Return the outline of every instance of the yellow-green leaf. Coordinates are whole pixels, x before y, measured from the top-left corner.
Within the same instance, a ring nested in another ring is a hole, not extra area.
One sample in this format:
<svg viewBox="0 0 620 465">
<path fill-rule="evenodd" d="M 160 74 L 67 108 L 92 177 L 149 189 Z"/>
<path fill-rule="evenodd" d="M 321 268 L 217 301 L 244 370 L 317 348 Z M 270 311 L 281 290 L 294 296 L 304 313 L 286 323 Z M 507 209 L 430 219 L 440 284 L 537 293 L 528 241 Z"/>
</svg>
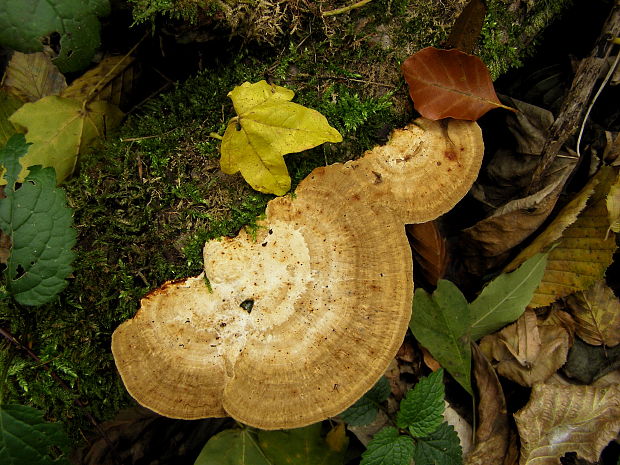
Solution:
<svg viewBox="0 0 620 465">
<path fill-rule="evenodd" d="M 620 424 L 620 385 L 613 384 L 606 387 L 549 385 L 534 385 L 528 405 L 514 415 L 521 440 L 521 465 L 551 465 L 560 464 L 560 457 L 569 452 L 576 452 L 579 457 L 591 462 L 597 462 L 602 449 L 612 440 L 616 438 Z"/>
<path fill-rule="evenodd" d="M 3 89 L 0 89 L 0 146 L 4 145 L 12 135 L 16 133 L 14 126 L 10 123 L 9 118 L 12 114 L 22 106 L 23 102 L 13 95 L 7 92 Z"/>
<path fill-rule="evenodd" d="M 20 183 L 27 173 L 26 167 L 36 165 L 51 166 L 55 168 L 58 183 L 62 182 L 71 175 L 75 167 L 78 154 L 82 153 L 95 139 L 103 136 L 105 131 L 116 125 L 122 117 L 122 112 L 115 106 L 99 101 L 85 107 L 76 101 L 55 96 L 50 96 L 33 103 L 27 103 L 9 118 L 19 131 L 26 133 L 26 140 L 32 144 L 27 154 L 20 160 L 23 168 L 19 176 Z"/>
<path fill-rule="evenodd" d="M 593 178 L 558 215 L 541 235 L 535 239 L 531 245 L 522 251 L 506 269 L 511 270 L 535 253 L 549 249 L 553 242 L 560 239 L 556 247 L 549 252 L 548 261 L 544 276 L 530 303 L 530 308 L 539 308 L 550 304 L 559 298 L 587 289 L 603 276 L 607 268 L 612 262 L 613 255 L 616 249 L 615 237 L 607 237 L 608 221 L 606 198 L 616 174 L 613 168 L 604 167 Z M 580 208 L 587 200 L 587 206 L 579 213 Z"/>
<path fill-rule="evenodd" d="M 614 184 L 610 189 L 607 197 L 606 202 L 608 212 L 609 224 L 609 230 L 616 233 L 620 233 L 620 173 Z"/>
<path fill-rule="evenodd" d="M 269 85 L 264 81 L 253 84 L 245 83 L 229 93 L 238 116 L 231 120 L 224 135 L 221 148 L 221 170 L 228 174 L 233 174 L 239 171 L 250 185 L 259 191 L 283 196 L 290 188 L 290 178 L 282 155 L 303 151 L 326 142 L 341 142 L 342 138 L 338 131 L 329 125 L 325 117 L 316 111 L 291 102 L 295 93 L 282 87 Z"/>
<path fill-rule="evenodd" d="M 9 88 L 19 97 L 26 102 L 33 102 L 47 96 L 54 95 L 58 95 L 67 85 L 64 77 L 53 63 L 48 55 L 42 52 L 26 54 L 15 51 L 7 66 L 6 72 L 3 85 Z"/>
</svg>

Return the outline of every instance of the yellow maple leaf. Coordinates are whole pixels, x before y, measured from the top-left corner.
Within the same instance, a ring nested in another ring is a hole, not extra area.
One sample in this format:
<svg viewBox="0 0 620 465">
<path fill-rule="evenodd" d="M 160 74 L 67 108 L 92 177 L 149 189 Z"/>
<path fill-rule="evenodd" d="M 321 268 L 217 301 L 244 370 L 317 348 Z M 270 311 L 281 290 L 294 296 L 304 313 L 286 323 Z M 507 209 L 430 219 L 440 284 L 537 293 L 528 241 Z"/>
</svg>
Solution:
<svg viewBox="0 0 620 465">
<path fill-rule="evenodd" d="M 26 167 L 34 165 L 53 166 L 56 171 L 57 182 L 61 183 L 73 173 L 77 160 L 78 154 L 82 153 L 90 144 L 103 135 L 105 131 L 118 123 L 122 117 L 122 112 L 112 105 L 101 101 L 94 102 L 87 106 L 74 100 L 55 96 L 47 96 L 33 103 L 26 103 L 9 118 L 18 131 L 26 133 L 26 140 L 32 144 L 27 153 L 20 161 L 23 167 L 18 179 L 22 181 L 27 174 Z"/>
<path fill-rule="evenodd" d="M 240 171 L 245 180 L 255 189 L 262 192 L 283 195 L 290 189 L 291 181 L 282 155 L 298 152 L 312 148 L 325 142 L 342 142 L 342 137 L 336 129 L 330 126 L 325 117 L 319 112 L 291 102 L 295 92 L 282 87 L 269 85 L 265 80 L 252 84 L 247 82 L 237 87 L 228 94 L 238 115 L 231 119 L 222 140 L 220 162 L 222 171 L 228 174 L 233 174 Z"/>
</svg>

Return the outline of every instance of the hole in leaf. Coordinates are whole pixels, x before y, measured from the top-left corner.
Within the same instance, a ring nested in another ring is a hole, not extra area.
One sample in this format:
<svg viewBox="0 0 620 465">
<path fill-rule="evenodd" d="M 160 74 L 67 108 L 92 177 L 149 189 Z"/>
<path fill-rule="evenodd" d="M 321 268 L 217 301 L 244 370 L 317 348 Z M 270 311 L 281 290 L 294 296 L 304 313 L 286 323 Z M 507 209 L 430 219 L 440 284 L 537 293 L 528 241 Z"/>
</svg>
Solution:
<svg viewBox="0 0 620 465">
<path fill-rule="evenodd" d="M 25 274 L 26 270 L 20 265 L 18 265 L 16 269 L 16 273 L 14 278 L 12 279 L 16 280 L 20 278 Z"/>
<path fill-rule="evenodd" d="M 242 308 L 249 313 L 251 313 L 254 304 L 254 300 L 252 299 L 247 299 L 240 303 L 240 307 Z"/>
</svg>

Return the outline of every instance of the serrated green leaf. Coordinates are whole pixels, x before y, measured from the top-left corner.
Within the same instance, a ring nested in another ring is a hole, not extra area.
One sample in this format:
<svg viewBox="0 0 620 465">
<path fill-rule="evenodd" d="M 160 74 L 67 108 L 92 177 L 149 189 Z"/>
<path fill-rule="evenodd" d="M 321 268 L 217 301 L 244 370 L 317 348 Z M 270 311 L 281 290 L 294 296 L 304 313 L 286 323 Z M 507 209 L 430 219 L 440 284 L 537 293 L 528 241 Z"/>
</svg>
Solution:
<svg viewBox="0 0 620 465">
<path fill-rule="evenodd" d="M 414 440 L 408 436 L 400 435 L 397 429 L 393 427 L 387 427 L 379 431 L 368 444 L 367 449 L 362 455 L 362 459 L 359 465 L 409 465 L 414 454 L 415 446 Z"/>
<path fill-rule="evenodd" d="M 0 4 L 0 44 L 25 53 L 43 51 L 43 42 L 51 42 L 50 37 L 54 32 L 60 34 L 60 53 L 53 61 L 62 72 L 78 71 L 87 66 L 100 44 L 100 24 L 97 17 L 108 15 L 110 8 L 108 0 L 27 0 L 3 0 Z"/>
<path fill-rule="evenodd" d="M 382 376 L 379 380 L 368 392 L 353 405 L 339 415 L 339 417 L 351 426 L 360 426 L 372 423 L 375 419 L 380 405 L 389 397 L 391 390 L 390 384 L 386 377 Z"/>
<path fill-rule="evenodd" d="M 50 455 L 50 447 L 57 447 L 65 451 L 68 447 L 69 442 L 61 423 L 49 423 L 44 421 L 42 412 L 31 407 L 20 405 L 2 405 L 0 409 L 0 464 L 5 465 L 62 465 L 70 463 L 64 458 L 53 459 Z"/>
<path fill-rule="evenodd" d="M 0 161 L 7 169 L 5 176 L 8 182 L 5 191 L 6 198 L 0 200 L 0 227 L 11 239 L 11 248 L 6 270 L 7 289 L 21 305 L 40 305 L 49 301 L 67 285 L 66 278 L 72 271 L 71 264 L 75 256 L 72 248 L 76 241 L 76 233 L 72 226 L 73 221 L 71 210 L 67 207 L 64 191 L 56 187 L 56 180 L 53 168 L 31 167 L 29 175 L 19 189 L 15 189 L 15 181 L 21 167 L 18 159 L 27 151 L 27 145 L 22 134 L 12 137 L 4 148 L 0 150 Z"/>
<path fill-rule="evenodd" d="M 443 421 L 444 401 L 445 394 L 443 380 L 443 370 L 440 369 L 432 373 L 427 377 L 423 378 L 412 389 L 408 391 L 405 397 L 401 402 L 396 422 L 398 427 L 403 429 L 408 428 L 412 436 L 417 437 L 424 437 L 434 432 Z"/>
<path fill-rule="evenodd" d="M 435 432 L 426 437 L 417 440 L 416 449 L 414 455 L 414 461 L 416 465 L 462 465 L 462 449 L 458 435 L 453 426 L 444 421 L 440 425 Z"/>
<path fill-rule="evenodd" d="M 337 451 L 331 449 L 325 439 L 321 435 L 321 423 L 316 423 L 306 427 L 294 429 L 275 431 L 258 430 L 258 444 L 265 455 L 274 465 L 285 465 L 293 463 L 297 465 L 343 465 L 346 446 L 342 449 Z"/>
<path fill-rule="evenodd" d="M 431 296 L 422 289 L 418 289 L 415 293 L 412 317 L 410 323 L 410 329 L 417 340 L 430 351 L 433 356 L 469 393 L 473 395 L 471 384 L 471 352 L 469 335 L 470 325 L 470 320 L 468 304 L 464 296 L 454 284 L 445 280 L 439 280 L 436 291 Z"/>
<path fill-rule="evenodd" d="M 443 422 L 436 431 L 425 438 L 418 439 L 414 456 L 414 461 L 416 465 L 463 465 L 462 454 L 462 450 L 459 438 L 452 425 Z"/>
<path fill-rule="evenodd" d="M 254 433 L 247 429 L 237 430 L 228 429 L 221 432 L 212 437 L 206 444 L 197 458 L 194 465 L 276 465 L 267 458 L 259 446 Z"/>
<path fill-rule="evenodd" d="M 529 303 L 544 274 L 548 255 L 539 253 L 531 257 L 516 270 L 510 273 L 502 273 L 494 279 L 484 288 L 480 294 L 469 306 L 471 321 L 471 328 L 470 339 L 475 341 L 498 330 L 506 325 L 515 321 L 519 318 Z"/>
</svg>

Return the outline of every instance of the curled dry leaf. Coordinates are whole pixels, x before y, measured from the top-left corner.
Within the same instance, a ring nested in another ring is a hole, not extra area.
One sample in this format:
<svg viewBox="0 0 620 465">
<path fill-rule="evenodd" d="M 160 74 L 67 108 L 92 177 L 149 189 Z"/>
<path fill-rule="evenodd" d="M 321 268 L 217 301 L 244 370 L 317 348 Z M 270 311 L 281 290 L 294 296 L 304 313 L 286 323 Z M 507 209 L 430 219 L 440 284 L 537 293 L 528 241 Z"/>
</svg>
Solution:
<svg viewBox="0 0 620 465">
<path fill-rule="evenodd" d="M 42 52 L 27 54 L 18 52 L 14 52 L 7 66 L 3 82 L 3 86 L 7 88 L 25 102 L 32 102 L 51 95 L 59 95 L 67 86 L 64 76 L 52 62 L 49 56 Z"/>
<path fill-rule="evenodd" d="M 498 378 L 491 364 L 479 348 L 477 344 L 473 343 L 472 348 L 475 384 L 479 395 L 478 409 L 479 423 L 475 437 L 475 447 L 467 457 L 465 461 L 466 465 L 477 465 L 502 464 L 509 448 L 511 432 L 504 393 Z"/>
<path fill-rule="evenodd" d="M 566 362 L 569 345 L 569 335 L 566 329 L 561 326 L 538 321 L 533 311 L 527 310 L 515 323 L 492 335 L 484 337 L 479 345 L 484 354 L 495 362 L 498 373 L 524 386 L 531 386 L 536 383 L 544 381 L 548 378 Z"/>
<path fill-rule="evenodd" d="M 444 277 L 448 263 L 448 258 L 446 248 L 446 242 L 441 233 L 436 222 L 432 221 L 418 224 L 410 224 L 406 226 L 406 230 L 409 236 L 414 254 L 414 259 L 427 282 L 432 286 L 436 286 L 439 279 Z"/>
<path fill-rule="evenodd" d="M 409 57 L 402 65 L 402 71 L 409 86 L 410 94 L 416 110 L 424 117 L 434 120 L 450 117 L 457 119 L 476 120 L 490 110 L 498 107 L 507 108 L 499 100 L 494 90 L 488 69 L 478 57 L 456 50 L 442 50 L 432 47 L 427 47 Z"/>
<path fill-rule="evenodd" d="M 509 97 L 501 96 L 502 101 L 519 109 L 518 113 L 505 113 L 505 126 L 507 133 L 505 137 L 499 136 L 502 145 L 491 154 L 489 162 L 484 169 L 484 173 L 474 185 L 471 193 L 480 203 L 481 208 L 489 212 L 488 216 L 471 227 L 464 230 L 460 237 L 459 248 L 464 257 L 463 263 L 468 272 L 480 276 L 485 275 L 488 271 L 502 265 L 513 250 L 539 228 L 552 212 L 567 179 L 575 165 L 575 160 L 557 157 L 554 163 L 552 173 L 545 181 L 543 188 L 531 195 L 526 193 L 531 181 L 532 172 L 537 166 L 549 127 L 553 124 L 553 115 L 547 110 Z"/>
<path fill-rule="evenodd" d="M 561 456 L 569 452 L 576 452 L 578 456 L 591 462 L 598 462 L 601 451 L 612 440 L 616 438 L 620 425 L 620 386 L 616 384 L 601 388 L 589 386 L 566 386 L 537 384 L 533 388 L 530 400 L 526 406 L 514 415 L 521 440 L 521 454 L 520 465 L 559 465 Z"/>
<path fill-rule="evenodd" d="M 509 271 L 520 265 L 524 260 L 541 251 L 550 249 L 552 244 L 559 239 L 559 243 L 550 251 L 546 270 L 540 285 L 536 291 L 530 305 L 533 309 L 548 305 L 557 299 L 588 288 L 603 276 L 607 268 L 611 264 L 616 247 L 615 237 L 606 238 L 608 226 L 607 210 L 605 200 L 611 186 L 616 177 L 615 170 L 605 166 L 590 181 L 560 212 L 544 231 L 507 266 L 505 271 Z M 587 207 L 582 207 L 587 201 Z"/>
<path fill-rule="evenodd" d="M 479 168 L 483 152 L 480 128 L 474 123 L 453 120 L 444 125 L 421 118 L 404 129 L 395 131 L 388 144 L 369 151 L 360 160 L 315 169 L 298 187 L 294 197 L 280 197 L 269 202 L 266 215 L 255 238 L 244 232 L 235 238 L 210 241 L 204 247 L 205 271 L 211 284 L 208 288 L 204 275 L 168 283 L 146 296 L 136 316 L 118 327 L 112 337 L 112 352 L 126 388 L 141 404 L 164 415 L 186 419 L 229 415 L 244 423 L 263 429 L 296 428 L 339 414 L 367 392 L 385 372 L 402 343 L 410 319 L 413 294 L 411 251 L 403 229 L 405 223 L 429 221 L 452 207 L 467 192 Z"/>
<path fill-rule="evenodd" d="M 620 341 L 620 302 L 611 289 L 602 280 L 596 282 L 594 286 L 586 291 L 579 292 L 568 297 L 567 303 L 573 314 L 576 324 L 575 330 L 578 336 L 589 344 L 594 345 L 616 346 Z"/>
</svg>

